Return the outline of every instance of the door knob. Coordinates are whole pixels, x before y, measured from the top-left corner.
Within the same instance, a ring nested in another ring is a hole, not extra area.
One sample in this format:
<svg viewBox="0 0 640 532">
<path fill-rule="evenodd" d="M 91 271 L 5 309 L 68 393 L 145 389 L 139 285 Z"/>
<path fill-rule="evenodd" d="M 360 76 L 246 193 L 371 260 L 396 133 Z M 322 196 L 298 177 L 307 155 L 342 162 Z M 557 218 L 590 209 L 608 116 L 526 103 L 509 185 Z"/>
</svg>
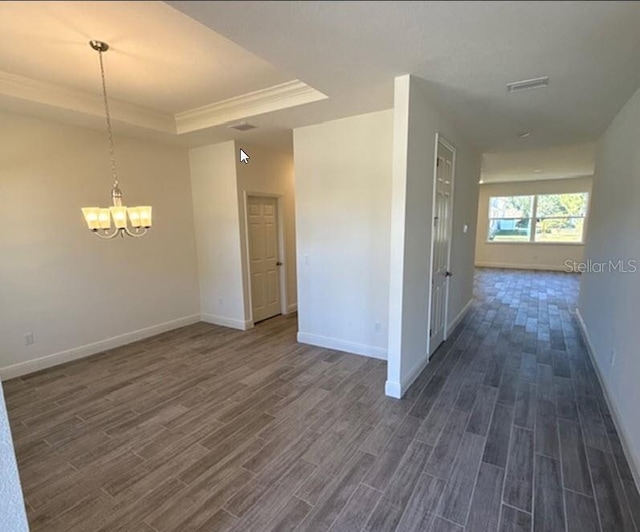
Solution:
<svg viewBox="0 0 640 532">
<path fill-rule="evenodd" d="M 452 272 L 448 271 L 445 272 L 445 277 L 450 277 L 452 276 Z"/>
<path fill-rule="evenodd" d="M 278 261 L 277 263 L 276 261 L 276 266 L 282 266 L 283 264 L 282 262 Z"/>
</svg>

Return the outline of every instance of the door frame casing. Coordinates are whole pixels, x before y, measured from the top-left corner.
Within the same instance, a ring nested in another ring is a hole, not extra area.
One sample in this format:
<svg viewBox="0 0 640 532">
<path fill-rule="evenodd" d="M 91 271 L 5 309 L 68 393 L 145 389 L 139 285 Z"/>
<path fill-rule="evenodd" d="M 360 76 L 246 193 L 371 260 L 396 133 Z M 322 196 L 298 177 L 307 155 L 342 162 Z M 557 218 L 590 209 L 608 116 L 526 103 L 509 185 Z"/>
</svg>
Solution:
<svg viewBox="0 0 640 532">
<path fill-rule="evenodd" d="M 248 204 L 249 198 L 263 198 L 276 199 L 277 219 L 278 251 L 278 260 L 283 264 L 279 267 L 278 281 L 279 279 L 280 305 L 281 314 L 284 315 L 288 314 L 287 294 L 287 269 L 285 237 L 284 208 L 284 195 L 280 194 L 249 191 L 245 190 L 243 195 L 245 246 L 245 258 L 246 277 L 247 283 L 246 287 L 249 305 L 249 321 L 254 326 L 251 278 L 251 261 L 249 235 L 249 213 Z"/>
<path fill-rule="evenodd" d="M 433 267 L 435 240 L 435 232 L 433 229 L 433 217 L 435 212 L 437 179 L 438 148 L 440 144 L 451 151 L 453 156 L 452 165 L 450 206 L 449 237 L 447 255 L 447 270 L 450 272 L 453 237 L 453 227 L 455 203 L 454 199 L 455 193 L 456 153 L 456 148 L 438 131 L 435 136 L 433 171 L 432 200 L 431 211 L 432 215 L 431 220 L 432 225 L 431 229 L 430 260 L 428 280 L 428 295 L 429 293 L 427 320 L 427 356 L 429 357 L 433 354 L 431 350 L 431 337 L 430 332 L 432 312 L 433 284 Z M 446 284 L 443 341 L 447 339 L 449 335 L 449 303 L 450 295 L 451 277 L 448 277 Z"/>
</svg>

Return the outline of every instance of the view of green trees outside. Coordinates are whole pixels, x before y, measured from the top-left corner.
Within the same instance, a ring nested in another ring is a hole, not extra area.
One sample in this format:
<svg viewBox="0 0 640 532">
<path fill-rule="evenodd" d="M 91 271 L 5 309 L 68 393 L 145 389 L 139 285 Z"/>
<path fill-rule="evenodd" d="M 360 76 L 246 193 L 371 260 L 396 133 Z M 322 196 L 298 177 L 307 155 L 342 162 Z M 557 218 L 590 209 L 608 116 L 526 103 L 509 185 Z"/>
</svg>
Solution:
<svg viewBox="0 0 640 532">
<path fill-rule="evenodd" d="M 491 241 L 498 241 L 511 242 L 518 241 L 527 242 L 531 240 L 532 218 L 534 200 L 534 196 L 509 196 L 505 197 L 494 197 L 490 198 L 490 215 L 488 239 Z"/>
<path fill-rule="evenodd" d="M 533 230 L 533 242 L 579 242 L 583 241 L 584 223 L 588 201 L 588 193 L 569 193 L 532 196 L 517 196 L 495 197 L 490 198 L 490 204 L 488 240 L 498 242 L 531 242 Z"/>
<path fill-rule="evenodd" d="M 535 242 L 581 242 L 583 238 L 584 220 L 586 213 L 588 198 L 587 193 L 539 195 L 537 199 Z"/>
</svg>

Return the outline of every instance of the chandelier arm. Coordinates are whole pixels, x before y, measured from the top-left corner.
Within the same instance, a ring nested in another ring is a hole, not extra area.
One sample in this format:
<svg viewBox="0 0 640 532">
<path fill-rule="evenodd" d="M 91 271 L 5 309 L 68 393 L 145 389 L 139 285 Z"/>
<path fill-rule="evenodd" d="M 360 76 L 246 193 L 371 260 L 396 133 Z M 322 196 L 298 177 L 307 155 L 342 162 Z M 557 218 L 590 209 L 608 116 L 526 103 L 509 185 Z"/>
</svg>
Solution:
<svg viewBox="0 0 640 532">
<path fill-rule="evenodd" d="M 103 94 L 103 99 L 106 121 L 109 142 L 110 152 L 110 161 L 114 182 L 114 186 L 117 187 L 119 183 L 117 175 L 114 144 L 108 99 L 105 76 L 105 73 L 103 61 L 103 52 L 101 48 L 98 51 Z"/>
<path fill-rule="evenodd" d="M 142 230 L 138 232 L 135 232 L 131 230 L 127 227 L 126 226 L 123 230 L 128 236 L 136 238 L 139 237 L 143 236 L 147 233 L 148 229 L 149 228 L 142 228 Z"/>
<path fill-rule="evenodd" d="M 100 230 L 96 229 L 92 231 L 97 237 L 101 239 L 108 240 L 112 239 L 119 235 L 121 232 L 120 230 L 116 228 L 113 233 L 108 233 L 105 229 L 101 234 Z"/>
</svg>

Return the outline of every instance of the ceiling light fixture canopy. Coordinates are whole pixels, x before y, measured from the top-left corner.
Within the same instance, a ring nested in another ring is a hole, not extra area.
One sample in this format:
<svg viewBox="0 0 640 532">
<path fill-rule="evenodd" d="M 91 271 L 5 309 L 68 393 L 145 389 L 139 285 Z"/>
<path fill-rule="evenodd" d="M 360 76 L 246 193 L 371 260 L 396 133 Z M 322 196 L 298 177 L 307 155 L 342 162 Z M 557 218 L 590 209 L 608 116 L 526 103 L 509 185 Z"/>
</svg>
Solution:
<svg viewBox="0 0 640 532">
<path fill-rule="evenodd" d="M 152 224 L 152 206 L 127 207 L 122 205 L 122 194 L 119 184 L 116 167 L 114 144 L 108 100 L 102 54 L 109 49 L 109 45 L 103 41 L 90 40 L 89 45 L 98 52 L 107 130 L 109 142 L 111 168 L 114 182 L 112 188 L 111 194 L 113 205 L 107 208 L 95 207 L 85 207 L 81 209 L 88 227 L 95 235 L 103 239 L 111 239 L 119 235 L 123 236 L 140 237 L 147 233 Z M 112 231 L 112 218 L 114 227 Z"/>
</svg>

